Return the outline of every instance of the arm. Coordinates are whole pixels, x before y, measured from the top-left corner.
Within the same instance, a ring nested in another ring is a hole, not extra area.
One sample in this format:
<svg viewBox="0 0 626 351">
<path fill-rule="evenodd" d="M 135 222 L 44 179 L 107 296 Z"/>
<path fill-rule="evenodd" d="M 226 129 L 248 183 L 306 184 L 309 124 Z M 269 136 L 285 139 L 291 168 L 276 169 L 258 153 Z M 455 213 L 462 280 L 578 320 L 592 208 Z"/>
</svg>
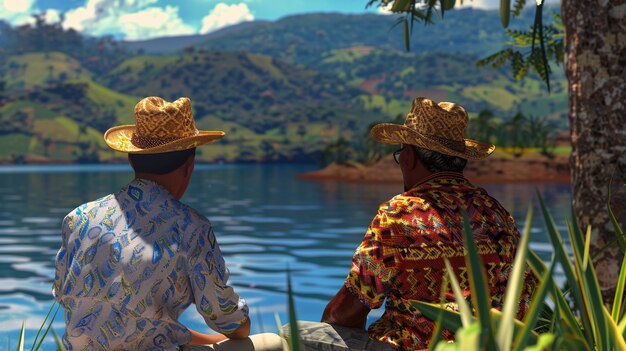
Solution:
<svg viewBox="0 0 626 351">
<path fill-rule="evenodd" d="M 322 322 L 356 328 L 365 329 L 367 317 L 371 309 L 379 308 L 384 302 L 389 287 L 388 283 L 394 269 L 385 266 L 381 254 L 384 246 L 377 234 L 383 229 L 387 229 L 381 225 L 381 217 L 386 215 L 385 210 L 387 206 L 383 204 L 380 208 L 378 213 L 370 225 L 361 243 L 354 253 L 351 268 L 343 286 L 327 305 L 322 316 Z"/>
<path fill-rule="evenodd" d="M 365 329 L 367 316 L 371 310 L 371 309 L 366 306 L 353 294 L 344 286 L 342 287 L 335 296 L 327 305 L 323 313 L 321 321 L 326 323 L 361 329 Z"/>
<path fill-rule="evenodd" d="M 226 335 L 220 334 L 206 334 L 198 332 L 188 328 L 192 336 L 192 338 L 189 344 L 194 345 L 198 345 L 213 344 L 227 339 Z"/>
<path fill-rule="evenodd" d="M 244 299 L 241 299 L 232 287 L 228 285 L 228 272 L 218 244 L 211 227 L 207 224 L 198 229 L 194 238 L 189 246 L 192 252 L 188 255 L 189 263 L 189 280 L 191 284 L 192 296 L 197 310 L 204 318 L 209 327 L 229 338 L 239 339 L 248 337 L 250 330 L 250 321 L 248 317 L 249 309 Z"/>
<path fill-rule="evenodd" d="M 62 286 L 66 275 L 68 262 L 67 239 L 74 224 L 73 218 L 70 214 L 64 218 L 62 223 L 61 242 L 61 246 L 55 258 L 55 275 L 53 285 L 52 294 L 57 301 L 60 301 L 63 293 Z"/>
<path fill-rule="evenodd" d="M 230 339 L 242 339 L 247 338 L 250 334 L 250 319 L 246 318 L 239 328 L 238 328 L 233 332 L 229 334 L 225 334 Z"/>
</svg>

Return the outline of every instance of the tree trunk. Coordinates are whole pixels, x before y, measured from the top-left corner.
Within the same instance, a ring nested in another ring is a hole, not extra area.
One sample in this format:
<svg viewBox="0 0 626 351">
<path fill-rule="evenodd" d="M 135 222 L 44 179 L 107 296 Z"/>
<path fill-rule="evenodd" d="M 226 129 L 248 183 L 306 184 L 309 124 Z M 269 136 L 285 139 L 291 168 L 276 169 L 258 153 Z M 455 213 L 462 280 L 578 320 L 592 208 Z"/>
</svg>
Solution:
<svg viewBox="0 0 626 351">
<path fill-rule="evenodd" d="M 597 252 L 609 244 L 595 262 L 599 280 L 606 303 L 612 303 L 615 287 L 623 256 L 615 240 L 615 233 L 607 212 L 608 190 L 610 180 L 613 175 L 611 208 L 623 227 L 626 227 L 626 143 L 626 0 L 561 0 L 561 12 L 565 27 L 565 67 L 568 83 L 572 152 L 570 163 L 571 168 L 574 209 L 579 223 L 584 233 L 588 224 L 592 227 L 591 251 Z"/>
</svg>

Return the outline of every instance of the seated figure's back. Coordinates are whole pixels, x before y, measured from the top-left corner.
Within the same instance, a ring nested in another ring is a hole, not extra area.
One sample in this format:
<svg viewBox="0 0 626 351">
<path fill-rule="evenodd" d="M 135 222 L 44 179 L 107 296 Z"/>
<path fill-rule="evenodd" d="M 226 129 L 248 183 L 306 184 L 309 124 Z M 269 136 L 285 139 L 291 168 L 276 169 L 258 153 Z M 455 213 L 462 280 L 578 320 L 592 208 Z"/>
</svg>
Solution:
<svg viewBox="0 0 626 351">
<path fill-rule="evenodd" d="M 474 186 L 459 173 L 441 172 L 433 175 L 408 191 L 396 196 L 379 207 L 378 213 L 369 227 L 364 240 L 355 253 L 350 274 L 345 285 L 370 308 L 380 307 L 386 299 L 385 311 L 381 318 L 370 325 L 369 330 L 370 337 L 408 349 L 427 347 L 435 326 L 433 322 L 424 316 L 411 304 L 415 301 L 439 302 L 446 273 L 444 258 L 448 258 L 465 293 L 469 296 L 469 283 L 465 260 L 466 253 L 463 243 L 462 211 L 466 211 L 470 220 L 475 242 L 485 267 L 493 307 L 500 308 L 519 237 L 519 233 L 511 216 L 500 204 L 482 189 Z M 520 316 L 528 309 L 528 292 L 521 297 Z M 455 301 L 449 286 L 445 294 L 447 301 Z M 444 330 L 444 338 L 450 339 L 454 336 L 450 331 Z"/>
<path fill-rule="evenodd" d="M 80 206 L 65 217 L 63 224 L 63 245 L 56 258 L 57 269 L 53 293 L 65 310 L 66 330 L 62 341 L 67 350 L 149 350 L 153 349 L 174 350 L 191 339 L 189 332 L 177 319 L 195 298 L 199 311 L 212 329 L 227 334 L 238 327 L 247 314 L 245 302 L 227 284 L 228 277 L 224 261 L 209 221 L 192 209 L 171 196 L 165 189 L 150 181 L 136 179 L 116 193 Z"/>
</svg>

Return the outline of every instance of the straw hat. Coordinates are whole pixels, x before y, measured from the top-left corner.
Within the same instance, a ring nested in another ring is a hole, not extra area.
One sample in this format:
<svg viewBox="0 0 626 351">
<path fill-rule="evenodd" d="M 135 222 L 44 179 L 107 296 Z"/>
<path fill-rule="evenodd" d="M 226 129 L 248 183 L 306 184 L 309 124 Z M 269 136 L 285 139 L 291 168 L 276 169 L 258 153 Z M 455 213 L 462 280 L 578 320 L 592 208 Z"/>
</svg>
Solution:
<svg viewBox="0 0 626 351">
<path fill-rule="evenodd" d="M 105 132 L 104 138 L 109 147 L 115 150 L 130 153 L 146 154 L 151 153 L 163 153 L 188 149 L 213 142 L 223 137 L 225 133 L 221 131 L 198 131 L 195 126 L 189 98 L 184 97 L 170 103 L 159 97 L 152 97 L 143 98 L 135 107 L 135 125 L 124 125 L 111 128 Z"/>
<path fill-rule="evenodd" d="M 371 129 L 370 134 L 376 141 L 388 144 L 409 144 L 433 151 L 470 160 L 482 159 L 490 155 L 495 149 L 495 145 L 483 143 L 473 140 L 464 138 L 468 122 L 468 116 L 464 108 L 459 105 L 448 102 L 436 103 L 429 99 L 422 97 L 418 97 L 413 100 L 412 106 L 403 125 L 388 123 L 377 124 Z"/>
</svg>

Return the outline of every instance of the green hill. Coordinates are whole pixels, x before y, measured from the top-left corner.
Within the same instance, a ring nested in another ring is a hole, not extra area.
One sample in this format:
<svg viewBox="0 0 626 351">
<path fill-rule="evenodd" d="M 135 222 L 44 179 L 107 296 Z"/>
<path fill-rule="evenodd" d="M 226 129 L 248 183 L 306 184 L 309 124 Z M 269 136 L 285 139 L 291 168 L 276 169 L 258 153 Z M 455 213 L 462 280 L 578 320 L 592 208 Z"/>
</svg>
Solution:
<svg viewBox="0 0 626 351">
<path fill-rule="evenodd" d="M 58 52 L 37 52 L 11 56 L 1 65 L 0 70 L 3 74 L 0 78 L 5 81 L 8 89 L 26 89 L 43 85 L 48 82 L 53 81 L 62 81 L 70 79 L 87 80 L 92 80 L 92 73 L 83 68 L 77 60 L 65 54 Z"/>
<path fill-rule="evenodd" d="M 557 130 L 567 129 L 567 98 L 563 74 L 554 74 L 552 83 L 553 92 L 547 95 L 542 81 L 532 76 L 521 82 L 512 80 L 508 68 L 496 69 L 474 66 L 478 58 L 503 46 L 504 35 L 496 13 L 468 9 L 449 12 L 443 22 L 415 29 L 413 52 L 404 52 L 400 33 L 387 31 L 396 16 L 321 14 L 292 16 L 273 22 L 256 22 L 234 26 L 206 36 L 185 38 L 179 42 L 196 44 L 181 50 L 144 50 L 163 54 L 139 54 L 123 49 L 125 44 L 106 38 L 83 38 L 58 26 L 40 23 L 35 27 L 8 27 L 0 23 L 0 152 L 1 162 L 109 161 L 124 158 L 123 154 L 111 152 L 103 143 L 102 133 L 112 125 L 133 123 L 133 107 L 144 96 L 157 95 L 171 101 L 183 96 L 191 97 L 198 128 L 227 131 L 227 137 L 212 146 L 199 151 L 199 159 L 205 161 L 244 162 L 320 160 L 323 148 L 342 137 L 351 140 L 361 138 L 370 122 L 394 119 L 399 114 L 404 115 L 413 97 L 422 96 L 462 103 L 473 117 L 485 107 L 495 112 L 497 120 L 507 120 L 517 112 L 548 117 Z M 176 39 L 168 38 L 142 43 L 161 48 L 175 47 Z M 470 15 L 475 21 L 462 20 Z M 50 32 L 55 39 L 47 42 Z"/>
</svg>

